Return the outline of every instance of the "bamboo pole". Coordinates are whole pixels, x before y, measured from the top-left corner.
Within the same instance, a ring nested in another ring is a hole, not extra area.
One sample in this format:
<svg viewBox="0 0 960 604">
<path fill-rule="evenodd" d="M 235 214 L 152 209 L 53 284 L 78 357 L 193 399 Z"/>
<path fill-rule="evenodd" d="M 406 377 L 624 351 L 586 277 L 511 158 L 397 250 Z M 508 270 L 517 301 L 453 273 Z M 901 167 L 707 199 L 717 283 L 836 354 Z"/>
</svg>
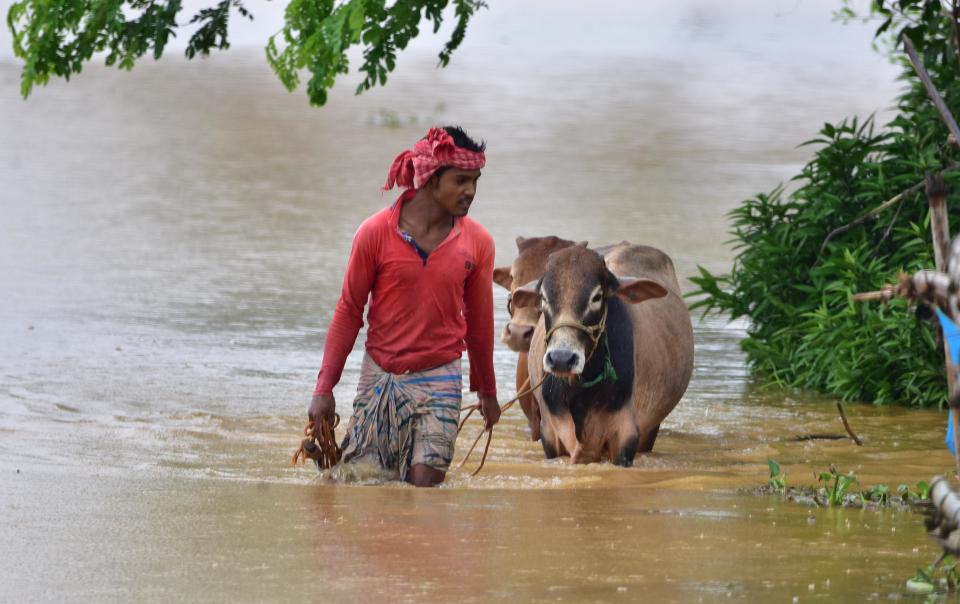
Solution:
<svg viewBox="0 0 960 604">
<path fill-rule="evenodd" d="M 896 292 L 892 287 L 888 287 L 883 290 L 857 293 L 852 295 L 852 300 L 856 302 L 881 301 L 885 302 L 897 296 Z"/>
<path fill-rule="evenodd" d="M 946 273 L 949 244 L 949 226 L 946 205 L 946 189 L 942 176 L 938 174 L 928 174 L 926 181 L 926 193 L 930 208 L 932 236 L 936 268 L 938 272 Z M 950 343 L 944 335 L 943 330 L 938 328 L 943 342 L 949 399 L 952 403 L 956 394 L 956 369 L 953 364 Z M 952 409 L 951 420 L 954 431 L 954 446 L 956 453 L 956 464 L 960 470 L 960 409 Z"/>
<path fill-rule="evenodd" d="M 925 187 L 931 215 L 931 226 L 936 270 L 943 273 L 947 273 L 947 260 L 949 253 L 949 245 L 950 237 L 946 203 L 946 188 L 942 175 L 939 173 L 927 174 Z"/>
<path fill-rule="evenodd" d="M 914 46 L 912 42 L 908 37 L 904 36 L 904 48 L 913 66 L 925 88 L 929 96 L 939 113 L 942 120 L 955 140 L 960 140 L 960 128 L 935 87 L 929 75 L 918 57 Z"/>
</svg>

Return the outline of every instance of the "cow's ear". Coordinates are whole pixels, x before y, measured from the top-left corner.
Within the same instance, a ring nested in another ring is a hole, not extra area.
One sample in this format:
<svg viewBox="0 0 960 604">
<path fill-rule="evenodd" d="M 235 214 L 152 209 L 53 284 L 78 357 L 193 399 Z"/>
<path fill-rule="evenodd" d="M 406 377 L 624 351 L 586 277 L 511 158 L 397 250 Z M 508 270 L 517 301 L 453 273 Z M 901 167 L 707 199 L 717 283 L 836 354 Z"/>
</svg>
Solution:
<svg viewBox="0 0 960 604">
<path fill-rule="evenodd" d="M 653 280 L 630 277 L 618 277 L 619 285 L 614 294 L 627 302 L 635 304 L 647 300 L 666 296 L 668 292 L 663 286 Z"/>
<path fill-rule="evenodd" d="M 539 307 L 541 298 L 539 290 L 540 280 L 532 281 L 512 292 L 512 304 L 514 308 Z"/>
<path fill-rule="evenodd" d="M 607 268 L 604 260 L 604 268 L 601 280 L 601 284 L 603 288 L 603 292 L 606 297 L 611 297 L 617 295 L 620 284 L 618 277 Z"/>
<path fill-rule="evenodd" d="M 510 274 L 510 267 L 496 267 L 493 272 L 493 282 L 508 290 L 509 291 L 511 289 L 513 280 Z"/>
<path fill-rule="evenodd" d="M 575 245 L 583 248 L 587 248 L 588 244 L 588 242 L 586 241 L 579 241 L 581 242 L 577 242 Z"/>
<path fill-rule="evenodd" d="M 517 246 L 518 250 L 522 250 L 523 248 L 524 243 L 526 242 L 526 238 L 522 236 L 517 236 L 515 241 Z"/>
</svg>

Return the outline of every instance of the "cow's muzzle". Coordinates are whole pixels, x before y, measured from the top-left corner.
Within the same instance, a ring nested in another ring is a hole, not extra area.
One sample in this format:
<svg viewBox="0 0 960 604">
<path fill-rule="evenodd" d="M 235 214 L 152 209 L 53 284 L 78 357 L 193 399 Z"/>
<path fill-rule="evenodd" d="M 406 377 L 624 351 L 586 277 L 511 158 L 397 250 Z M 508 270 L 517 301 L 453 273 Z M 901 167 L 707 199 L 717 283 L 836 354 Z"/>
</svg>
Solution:
<svg viewBox="0 0 960 604">
<path fill-rule="evenodd" d="M 535 327 L 531 325 L 526 325 L 519 323 L 508 322 L 504 327 L 501 337 L 501 341 L 509 347 L 513 352 L 528 352 L 530 347 L 532 337 Z"/>
<path fill-rule="evenodd" d="M 545 369 L 551 373 L 562 375 L 577 374 L 581 373 L 584 365 L 581 354 L 567 348 L 561 348 L 559 347 L 547 352 L 544 357 L 544 363 Z"/>
</svg>

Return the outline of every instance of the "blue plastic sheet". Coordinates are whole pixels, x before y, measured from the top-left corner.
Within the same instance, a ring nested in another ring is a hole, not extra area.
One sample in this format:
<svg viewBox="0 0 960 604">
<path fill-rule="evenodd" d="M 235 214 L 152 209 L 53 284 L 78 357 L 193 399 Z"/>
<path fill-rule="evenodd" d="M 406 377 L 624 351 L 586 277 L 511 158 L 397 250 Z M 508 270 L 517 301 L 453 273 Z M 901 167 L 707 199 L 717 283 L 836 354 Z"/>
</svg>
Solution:
<svg viewBox="0 0 960 604">
<path fill-rule="evenodd" d="M 960 328 L 945 314 L 938 308 L 936 312 L 943 330 L 944 337 L 949 346 L 951 361 L 955 366 L 960 364 Z M 954 443 L 954 434 L 952 416 L 952 409 L 948 415 L 947 430 L 945 441 L 946 445 L 952 454 L 956 455 Z"/>
</svg>

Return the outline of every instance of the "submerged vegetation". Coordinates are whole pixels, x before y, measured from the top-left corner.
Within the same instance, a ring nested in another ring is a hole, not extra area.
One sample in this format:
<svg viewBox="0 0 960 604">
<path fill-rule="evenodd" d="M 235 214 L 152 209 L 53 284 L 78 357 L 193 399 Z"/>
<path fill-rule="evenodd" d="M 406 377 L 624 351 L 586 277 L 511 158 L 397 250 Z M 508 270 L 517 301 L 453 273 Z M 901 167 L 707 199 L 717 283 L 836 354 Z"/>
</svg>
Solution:
<svg viewBox="0 0 960 604">
<path fill-rule="evenodd" d="M 927 502 L 930 496 L 930 485 L 925 481 L 919 481 L 913 486 L 901 483 L 893 493 L 887 484 L 879 484 L 860 489 L 860 482 L 853 469 L 844 474 L 832 466 L 825 472 L 814 473 L 818 486 L 789 486 L 778 462 L 769 458 L 768 463 L 769 475 L 767 484 L 758 488 L 756 492 L 762 495 L 777 494 L 789 501 L 820 507 L 842 507 L 875 509 L 897 507 L 909 507 Z"/>
<path fill-rule="evenodd" d="M 731 213 L 736 256 L 730 274 L 717 276 L 702 268 L 692 280 L 699 288 L 693 307 L 751 319 L 743 348 L 757 377 L 779 385 L 825 391 L 849 400 L 931 406 L 946 402 L 946 379 L 934 329 L 915 318 L 902 300 L 884 306 L 853 303 L 852 292 L 878 290 L 901 273 L 934 267 L 928 206 L 922 187 L 880 213 L 830 238 L 831 232 L 858 220 L 883 202 L 924 180 L 926 174 L 948 169 L 957 153 L 947 145 L 947 131 L 908 62 L 899 58 L 907 88 L 897 101 L 895 118 L 879 129 L 872 118 L 852 118 L 824 126 L 816 137 L 802 144 L 817 148 L 812 159 L 793 180 L 791 190 L 781 186 L 747 200 Z M 957 26 L 957 1 L 948 7 L 939 0 L 904 0 L 894 3 L 876 0 L 869 17 L 881 20 L 876 36 L 894 50 L 902 36 L 910 37 L 951 111 L 960 110 L 960 47 Z M 949 206 L 957 206 L 960 172 L 945 171 Z M 857 16 L 847 7 L 840 15 L 848 20 Z M 960 222 L 953 220 L 951 232 L 955 233 Z"/>
</svg>

